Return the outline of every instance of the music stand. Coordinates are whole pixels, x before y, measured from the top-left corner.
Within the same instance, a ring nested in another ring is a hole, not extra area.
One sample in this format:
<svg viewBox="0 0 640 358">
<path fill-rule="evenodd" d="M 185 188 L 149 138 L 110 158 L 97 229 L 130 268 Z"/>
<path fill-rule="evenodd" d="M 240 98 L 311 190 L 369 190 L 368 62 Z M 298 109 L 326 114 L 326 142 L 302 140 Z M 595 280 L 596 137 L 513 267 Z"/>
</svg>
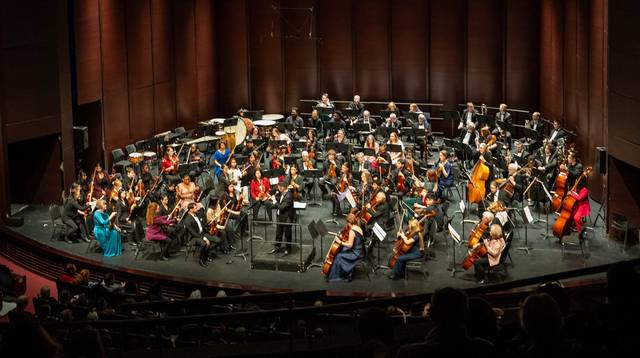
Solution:
<svg viewBox="0 0 640 358">
<path fill-rule="evenodd" d="M 341 110 L 343 116 L 348 117 L 358 117 L 360 116 L 360 112 L 359 109 L 355 108 L 346 108 Z"/>
<path fill-rule="evenodd" d="M 417 122 L 418 120 L 419 115 L 423 113 L 417 113 L 406 111 L 404 111 L 403 114 L 405 118 L 405 119 L 415 121 L 413 122 Z"/>
<path fill-rule="evenodd" d="M 363 154 L 366 156 L 376 156 L 375 149 L 371 148 L 363 148 Z"/>
<path fill-rule="evenodd" d="M 339 192 L 338 188 L 329 181 L 325 181 L 325 185 L 326 184 L 329 186 L 330 192 L 336 191 L 334 192 Z M 332 222 L 336 224 L 336 225 L 340 225 L 339 224 L 336 218 L 332 218 L 328 220 L 323 221 L 326 223 Z M 342 210 L 339 207 L 340 211 Z"/>
<path fill-rule="evenodd" d="M 353 126 L 353 130 L 356 132 L 361 134 L 366 133 L 370 133 L 371 130 L 370 125 L 369 123 L 355 123 Z"/>
<path fill-rule="evenodd" d="M 340 122 L 327 121 L 323 123 L 324 127 L 326 130 L 330 130 L 332 135 L 337 131 L 339 131 L 340 127 Z"/>
<path fill-rule="evenodd" d="M 389 115 L 396 112 L 389 110 L 381 110 L 380 113 L 380 117 L 384 119 L 388 118 L 391 116 Z"/>
<path fill-rule="evenodd" d="M 335 111 L 333 107 L 315 106 L 314 105 L 313 109 L 318 111 L 319 116 L 324 115 L 331 117 Z"/>
<path fill-rule="evenodd" d="M 398 130 L 394 127 L 384 127 L 380 126 L 377 130 L 380 135 L 385 138 L 389 137 L 390 133 L 393 133 L 391 132 L 398 134 Z"/>
<path fill-rule="evenodd" d="M 287 142 L 283 140 L 271 140 L 270 138 L 269 143 L 269 145 L 273 148 L 279 148 L 282 146 L 286 145 Z"/>
<path fill-rule="evenodd" d="M 294 128 L 294 129 L 299 137 L 302 138 L 302 137 L 306 137 L 307 133 L 309 129 L 304 127 L 296 127 L 298 128 Z"/>
<path fill-rule="evenodd" d="M 311 170 L 306 170 L 302 171 L 302 173 L 303 177 L 312 179 L 314 183 L 312 188 L 313 194 L 313 198 L 312 202 L 308 203 L 308 205 L 315 205 L 322 206 L 322 203 L 316 201 L 316 196 L 317 192 L 316 187 L 317 179 L 323 177 L 322 172 L 318 169 L 315 169 Z"/>
<path fill-rule="evenodd" d="M 458 111 L 445 110 L 441 110 L 441 113 L 443 117 L 443 120 L 451 120 L 451 136 L 453 136 L 454 130 L 454 124 L 462 122 L 460 115 Z"/>
<path fill-rule="evenodd" d="M 534 249 L 533 248 L 528 246 L 528 224 L 532 222 L 532 220 L 530 221 L 527 217 L 527 213 L 528 211 L 530 216 L 529 206 L 524 206 L 523 209 L 517 211 L 521 216 L 523 220 L 523 223 L 525 227 L 525 242 L 523 247 L 520 247 L 516 249 L 518 250 L 522 250 L 530 254 L 530 250 Z M 533 180 L 532 184 L 535 182 Z M 529 189 L 531 186 L 530 184 Z M 528 188 L 527 191 L 529 190 Z"/>
<path fill-rule="evenodd" d="M 263 111 L 246 111 L 244 112 L 243 113 L 243 117 L 249 119 L 253 121 L 260 120 L 261 120 L 263 115 Z"/>
<path fill-rule="evenodd" d="M 294 130 L 294 126 L 293 123 L 278 122 L 277 126 L 280 132 L 288 131 L 290 132 Z"/>
<path fill-rule="evenodd" d="M 503 142 L 507 142 L 506 141 L 508 138 L 507 133 L 511 133 L 513 135 L 511 136 L 513 139 L 514 128 L 512 124 L 508 122 L 501 122 L 500 124 L 502 129 L 504 130 L 503 137 Z M 509 148 L 511 144 L 510 142 L 507 148 L 505 148 L 503 144 L 503 149 L 506 149 Z"/>
<path fill-rule="evenodd" d="M 299 159 L 302 157 L 300 156 L 286 156 L 285 155 L 284 160 L 285 165 L 290 165 L 288 166 L 295 165 L 297 166 L 297 159 Z"/>
<path fill-rule="evenodd" d="M 293 141 L 294 147 L 295 149 L 302 150 L 306 150 L 306 141 Z"/>
<path fill-rule="evenodd" d="M 320 235 L 320 233 L 316 227 L 316 223 L 313 219 L 307 227 L 309 232 L 311 235 L 312 242 L 313 246 L 313 250 L 315 253 L 315 241 L 319 236 L 320 238 L 320 251 L 323 252 L 323 236 Z M 306 268 L 308 269 L 314 267 L 322 267 L 325 265 L 324 264 L 321 260 L 320 262 L 312 261 L 310 265 Z M 314 257 L 315 259 L 315 255 L 314 253 Z"/>
</svg>

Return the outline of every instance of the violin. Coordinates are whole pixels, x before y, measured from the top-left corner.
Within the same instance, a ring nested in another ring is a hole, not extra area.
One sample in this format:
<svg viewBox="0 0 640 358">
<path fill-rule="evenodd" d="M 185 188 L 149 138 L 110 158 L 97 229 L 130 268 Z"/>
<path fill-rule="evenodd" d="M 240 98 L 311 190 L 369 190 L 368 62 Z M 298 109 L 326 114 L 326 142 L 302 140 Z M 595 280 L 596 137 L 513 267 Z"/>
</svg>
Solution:
<svg viewBox="0 0 640 358">
<path fill-rule="evenodd" d="M 259 188 L 260 188 L 260 191 L 258 195 L 257 200 L 268 199 L 268 195 L 264 190 L 264 186 L 261 184 Z"/>
<path fill-rule="evenodd" d="M 399 191 L 403 191 L 406 190 L 404 180 L 405 182 L 405 177 L 403 173 L 401 172 L 400 171 L 397 178 L 398 180 L 397 187 Z"/>
<path fill-rule="evenodd" d="M 336 164 L 332 163 L 329 170 L 328 176 L 331 178 L 335 178 L 337 176 L 336 169 L 337 171 L 337 167 Z"/>
<path fill-rule="evenodd" d="M 423 232 L 424 231 L 424 227 L 422 226 L 422 222 L 426 219 L 428 219 L 434 216 L 435 214 L 435 210 L 430 211 L 432 212 L 427 213 L 424 217 L 420 219 L 418 223 L 419 225 L 419 232 Z M 410 228 L 411 227 L 407 227 L 405 230 L 405 232 L 409 232 Z M 440 203 L 440 199 L 439 198 L 437 203 Z"/>
<path fill-rule="evenodd" d="M 312 162 L 313 161 L 309 160 L 305 162 L 305 164 L 309 169 L 310 170 L 314 170 L 314 168 L 312 166 Z"/>
<path fill-rule="evenodd" d="M 344 192 L 346 188 L 347 188 L 349 184 L 347 179 L 346 177 L 342 177 L 338 186 L 338 188 L 340 192 Z"/>
<path fill-rule="evenodd" d="M 497 141 L 497 137 L 495 135 L 491 135 L 491 138 L 487 144 L 487 147 L 489 147 L 493 145 Z"/>
<path fill-rule="evenodd" d="M 200 188 L 198 187 L 197 186 L 194 192 L 194 201 L 196 202 L 200 202 L 201 200 L 201 195 L 202 193 Z"/>
<path fill-rule="evenodd" d="M 109 179 L 110 185 L 112 185 L 116 178 L 116 173 L 115 168 L 113 168 L 110 177 L 109 175 Z"/>
<path fill-rule="evenodd" d="M 327 275 L 329 272 L 338 253 L 342 251 L 342 242 L 347 242 L 348 240 L 350 229 L 350 225 L 345 225 L 341 232 L 337 236 L 338 240 L 334 240 L 329 252 L 323 265 L 322 274 Z"/>
<path fill-rule="evenodd" d="M 234 211 L 239 211 L 241 209 L 243 201 L 243 194 L 240 194 L 237 200 L 237 203 L 234 209 Z"/>
</svg>

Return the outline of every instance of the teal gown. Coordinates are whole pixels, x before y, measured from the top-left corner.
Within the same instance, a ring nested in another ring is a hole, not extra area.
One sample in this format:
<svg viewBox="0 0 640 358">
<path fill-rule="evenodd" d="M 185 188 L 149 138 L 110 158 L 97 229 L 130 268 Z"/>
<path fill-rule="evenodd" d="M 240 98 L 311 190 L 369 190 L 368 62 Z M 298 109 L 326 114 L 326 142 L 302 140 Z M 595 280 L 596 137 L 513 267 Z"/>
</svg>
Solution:
<svg viewBox="0 0 640 358">
<path fill-rule="evenodd" d="M 120 232 L 115 229 L 111 230 L 108 229 L 110 223 L 108 214 L 96 210 L 94 213 L 94 234 L 102 249 L 105 257 L 110 257 L 120 255 L 122 252 L 122 248 Z"/>
</svg>

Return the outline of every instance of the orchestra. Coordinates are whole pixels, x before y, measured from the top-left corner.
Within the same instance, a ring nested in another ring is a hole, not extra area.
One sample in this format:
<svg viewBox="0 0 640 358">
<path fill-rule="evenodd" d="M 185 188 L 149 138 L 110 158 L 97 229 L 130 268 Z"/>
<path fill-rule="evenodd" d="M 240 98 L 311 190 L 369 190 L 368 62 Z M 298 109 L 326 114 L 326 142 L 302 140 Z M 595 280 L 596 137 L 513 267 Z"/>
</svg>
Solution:
<svg viewBox="0 0 640 358">
<path fill-rule="evenodd" d="M 196 248 L 197 262 L 204 267 L 218 253 L 227 254 L 236 249 L 243 235 L 248 234 L 249 224 L 266 223 L 275 228 L 275 242 L 268 253 L 289 256 L 296 247 L 292 243 L 292 224 L 300 223 L 303 215 L 294 203 L 311 203 L 317 188 L 332 205 L 330 213 L 344 228 L 335 238 L 332 252 L 327 255 L 325 263 L 327 281 L 351 281 L 354 267 L 363 257 L 362 244 L 376 245 L 374 226 L 397 229 L 397 243 L 389 267 L 393 269 L 390 279 L 403 278 L 405 262 L 419 259 L 435 244 L 437 233 L 442 232 L 454 214 L 448 207 L 455 198 L 448 189 L 464 185 L 460 199 L 473 214 L 465 217 L 479 220 L 469 237 L 469 252 L 458 265 L 466 269 L 474 266 L 477 282 L 485 282 L 485 268 L 499 263 L 508 234 L 522 224 L 515 212 L 527 206 L 547 205 L 564 220 L 554 233 L 560 242 L 574 227 L 581 239 L 584 235 L 584 219 L 590 212 L 587 179 L 591 167 L 583 167 L 573 141 L 574 133 L 562 127 L 562 119 L 555 119 L 548 133 L 540 113 L 535 112 L 524 120 L 525 135 L 517 140 L 517 118 L 503 102 L 490 117 L 484 104 L 477 111 L 471 101 L 452 125 L 451 147 L 433 132 L 435 124 L 427 108 L 424 113 L 416 103 L 408 104 L 408 113 L 417 114 L 417 120 L 402 117 L 398 104 L 390 101 L 379 118 L 356 94 L 345 108 L 350 110 L 347 119 L 325 93 L 310 113 L 292 106 L 284 129 L 254 121 L 238 141 L 220 139 L 229 131 L 218 131 L 214 143 L 206 142 L 207 136 L 161 144 L 162 160 L 133 162 L 119 173 L 108 174 L 99 162 L 89 174 L 81 170 L 64 204 L 63 222 L 68 228 L 64 241 L 70 244 L 77 233 L 83 241 L 89 242 L 90 233 L 83 219 L 96 209 L 105 234 L 118 242 L 125 236 L 134 246 L 134 226 L 136 222 L 146 227 L 147 239 L 163 243 L 160 259 L 168 260 L 174 247 L 189 243 Z M 439 153 L 436 158 L 428 152 L 430 147 Z M 208 122 L 222 130 L 223 124 Z M 319 207 L 327 217 L 329 208 Z M 260 219 L 262 207 L 267 213 Z M 242 109 L 239 119 L 248 111 Z"/>
</svg>

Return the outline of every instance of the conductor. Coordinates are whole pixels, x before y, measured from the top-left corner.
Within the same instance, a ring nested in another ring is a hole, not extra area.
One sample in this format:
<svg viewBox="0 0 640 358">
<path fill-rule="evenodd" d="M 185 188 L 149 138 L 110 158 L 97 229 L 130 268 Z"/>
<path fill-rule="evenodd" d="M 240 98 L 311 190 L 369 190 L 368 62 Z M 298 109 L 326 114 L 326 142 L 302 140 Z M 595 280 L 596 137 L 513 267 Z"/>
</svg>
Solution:
<svg viewBox="0 0 640 358">
<path fill-rule="evenodd" d="M 294 215 L 295 210 L 293 206 L 294 201 L 293 192 L 289 190 L 286 182 L 281 180 L 278 184 L 278 191 L 273 200 L 273 207 L 277 209 L 278 223 L 293 223 Z M 273 246 L 275 247 L 267 253 L 272 254 L 280 252 L 283 233 L 285 237 L 285 241 L 290 243 L 292 239 L 292 230 L 290 225 L 277 224 L 276 239 L 279 242 Z M 287 256 L 291 251 L 291 245 L 287 244 L 284 253 L 283 251 L 283 256 Z"/>
</svg>

